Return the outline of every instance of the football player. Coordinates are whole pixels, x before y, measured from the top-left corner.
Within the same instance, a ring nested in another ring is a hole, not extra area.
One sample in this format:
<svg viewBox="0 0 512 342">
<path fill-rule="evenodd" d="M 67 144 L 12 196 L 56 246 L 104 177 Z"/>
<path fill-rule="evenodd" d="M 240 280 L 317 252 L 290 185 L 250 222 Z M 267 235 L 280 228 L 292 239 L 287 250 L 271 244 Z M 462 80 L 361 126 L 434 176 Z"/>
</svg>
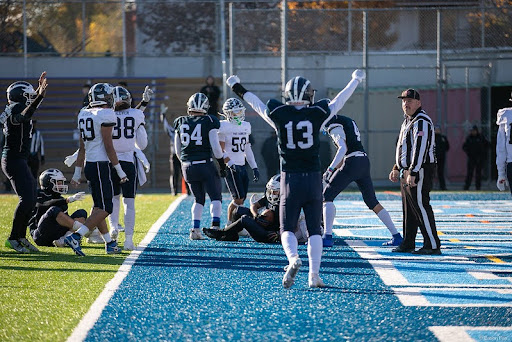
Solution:
<svg viewBox="0 0 512 342">
<path fill-rule="evenodd" d="M 141 110 L 129 107 L 132 101 L 130 93 L 123 87 L 117 85 L 114 89 L 114 94 L 115 114 L 117 118 L 117 123 L 114 127 L 112 136 L 114 149 L 115 149 L 120 164 L 123 170 L 127 174 L 128 181 L 121 184 L 117 173 L 112 172 L 112 181 L 114 188 L 113 195 L 113 208 L 112 212 L 109 216 L 109 221 L 111 229 L 110 234 L 113 239 L 117 239 L 119 232 L 118 228 L 119 222 L 120 198 L 121 189 L 123 194 L 124 213 L 125 235 L 124 250 L 134 250 L 133 238 L 135 222 L 135 208 L 134 203 L 137 187 L 137 170 L 139 166 L 135 156 L 135 152 L 137 147 L 142 150 L 146 148 L 148 142 L 145 127 L 145 119 L 144 114 Z"/>
<path fill-rule="evenodd" d="M 79 192 L 67 198 L 61 196 L 68 193 L 68 185 L 66 185 L 66 179 L 61 171 L 57 169 L 47 169 L 40 174 L 39 179 L 40 188 L 37 193 L 37 201 L 35 207 L 32 212 L 32 216 L 29 222 L 30 234 L 37 245 L 42 246 L 50 246 L 63 247 L 66 245 L 64 240 L 66 236 L 70 235 L 81 227 L 87 217 L 87 212 L 83 209 L 76 210 L 70 217 L 67 212 L 68 208 L 68 203 L 83 200 L 85 193 Z"/>
<path fill-rule="evenodd" d="M 293 284 L 297 273 L 302 263 L 298 253 L 297 240 L 293 232 L 302 208 L 304 212 L 309 234 L 308 245 L 309 270 L 308 281 L 309 286 L 314 288 L 325 286 L 319 275 L 323 243 L 321 233 L 322 199 L 322 175 L 320 170 L 319 149 L 320 144 L 319 137 L 320 131 L 324 125 L 334 114 L 340 110 L 359 84 L 366 76 L 363 70 L 355 70 L 352 75 L 352 79 L 347 85 L 330 103 L 326 100 L 314 102 L 315 93 L 309 80 L 299 76 L 293 78 L 288 81 L 284 90 L 285 104 L 273 99 L 268 101 L 266 107 L 258 97 L 244 88 L 240 83 L 240 79 L 234 75 L 229 77 L 226 82 L 236 94 L 250 104 L 253 109 L 272 127 L 276 130 L 281 164 L 281 185 L 280 218 L 281 241 L 289 263 L 282 282 L 284 288 L 290 288 Z"/>
<path fill-rule="evenodd" d="M 221 124 L 218 119 L 207 114 L 209 106 L 208 98 L 203 93 L 194 93 L 187 102 L 187 116 L 181 116 L 174 121 L 176 153 L 182 164 L 182 173 L 185 180 L 188 184 L 195 200 L 191 210 L 193 224 L 189 236 L 191 240 L 201 240 L 205 239 L 200 230 L 200 222 L 204 206 L 206 193 L 210 196 L 211 203 L 212 227 L 219 229 L 220 225 L 221 205 L 222 196 L 220 176 L 226 177 L 226 166 L 224 162 L 222 149 L 219 142 L 218 133 Z M 212 151 L 219 164 L 221 175 L 219 175 L 212 159 Z"/>
<path fill-rule="evenodd" d="M 323 247 L 333 247 L 332 230 L 336 209 L 333 202 L 336 196 L 341 192 L 352 182 L 356 182 L 365 202 L 369 209 L 373 210 L 378 217 L 386 226 L 392 235 L 392 239 L 382 244 L 385 246 L 398 246 L 403 241 L 402 237 L 396 228 L 388 212 L 377 200 L 370 173 L 370 162 L 361 142 L 361 136 L 355 121 L 348 117 L 341 115 L 335 115 L 325 126 L 326 131 L 330 136 L 332 140 L 337 147 L 337 151 L 334 158 L 323 176 L 323 179 L 326 185 L 323 192 L 324 201 L 323 206 L 323 214 L 325 229 L 323 240 Z"/>
<path fill-rule="evenodd" d="M 259 181 L 259 171 L 254 156 L 249 138 L 251 131 L 251 124 L 245 121 L 245 108 L 242 102 L 236 98 L 230 98 L 225 101 L 222 110 L 226 120 L 220 120 L 219 138 L 220 144 L 224 152 L 224 160 L 227 166 L 227 174 L 225 181 L 233 199 L 228 206 L 228 219 L 227 226 L 233 222 L 233 212 L 238 206 L 243 205 L 247 195 L 248 190 L 249 178 L 245 166 L 246 159 L 253 172 L 253 182 Z"/>
<path fill-rule="evenodd" d="M 504 191 L 506 187 L 512 182 L 512 136 L 511 132 L 512 116 L 512 107 L 507 107 L 499 110 L 497 114 L 497 119 L 496 123 L 498 127 L 496 149 L 496 163 L 498 172 L 497 187 L 500 191 Z M 512 101 L 512 95 L 509 101 Z M 509 188 L 511 192 L 512 194 L 512 188 Z"/>
<path fill-rule="evenodd" d="M 280 243 L 279 224 L 280 174 L 276 174 L 267 182 L 266 187 L 265 195 L 260 199 L 251 203 L 250 209 L 242 206 L 236 207 L 233 213 L 234 222 L 221 230 L 206 228 L 202 229 L 206 235 L 219 241 L 238 241 L 240 232 L 245 228 L 251 237 L 257 242 L 264 243 Z M 298 242 L 302 244 L 307 241 L 307 230 L 302 214 L 297 224 L 295 232 Z"/>
<path fill-rule="evenodd" d="M 42 72 L 38 82 L 39 86 L 35 90 L 29 82 L 18 81 L 11 84 L 7 89 L 7 97 L 8 103 L 0 118 L 0 122 L 4 127 L 5 142 L 3 147 L 1 163 L 2 169 L 19 198 L 18 204 L 15 210 L 10 235 L 5 242 L 5 246 L 14 250 L 19 253 L 38 252 L 37 248 L 26 239 L 26 232 L 31 213 L 36 201 L 36 183 L 27 164 L 30 148 L 32 125 L 31 118 L 43 100 L 46 93 L 47 84 L 46 72 Z"/>
<path fill-rule="evenodd" d="M 78 128 L 80 132 L 80 147 L 71 184 L 76 185 L 80 184 L 82 168 L 85 160 L 84 172 L 89 184 L 94 204 L 92 211 L 82 227 L 65 239 L 66 244 L 72 248 L 77 255 L 84 256 L 80 243 L 82 236 L 98 227 L 104 241 L 106 254 L 116 254 L 121 252 L 121 248 L 117 244 L 116 240 L 112 239 L 107 226 L 106 219 L 113 209 L 112 196 L 113 198 L 112 169 L 116 171 L 121 183 L 125 183 L 128 179 L 120 164 L 114 149 L 112 136 L 114 127 L 117 123 L 117 118 L 113 109 L 113 86 L 107 83 L 97 83 L 90 88 L 89 95 L 89 108 L 83 108 L 78 115 Z"/>
</svg>

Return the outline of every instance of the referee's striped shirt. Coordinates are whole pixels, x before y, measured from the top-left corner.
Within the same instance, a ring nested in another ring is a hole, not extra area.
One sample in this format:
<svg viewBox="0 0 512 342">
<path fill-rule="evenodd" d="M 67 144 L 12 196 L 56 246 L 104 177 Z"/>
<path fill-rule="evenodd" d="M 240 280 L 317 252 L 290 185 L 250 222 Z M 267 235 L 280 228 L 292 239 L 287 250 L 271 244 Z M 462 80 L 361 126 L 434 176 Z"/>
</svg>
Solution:
<svg viewBox="0 0 512 342">
<path fill-rule="evenodd" d="M 408 169 L 412 175 L 416 175 L 424 164 L 433 164 L 436 162 L 434 153 L 435 143 L 435 134 L 432 120 L 420 106 L 415 114 L 411 116 L 407 116 L 402 124 L 396 150 L 396 165 L 398 169 Z"/>
<path fill-rule="evenodd" d="M 41 157 L 45 156 L 44 155 L 44 141 L 42 136 L 39 130 L 34 130 L 32 133 L 31 143 L 30 148 L 30 154 L 34 155 L 40 152 Z"/>
</svg>

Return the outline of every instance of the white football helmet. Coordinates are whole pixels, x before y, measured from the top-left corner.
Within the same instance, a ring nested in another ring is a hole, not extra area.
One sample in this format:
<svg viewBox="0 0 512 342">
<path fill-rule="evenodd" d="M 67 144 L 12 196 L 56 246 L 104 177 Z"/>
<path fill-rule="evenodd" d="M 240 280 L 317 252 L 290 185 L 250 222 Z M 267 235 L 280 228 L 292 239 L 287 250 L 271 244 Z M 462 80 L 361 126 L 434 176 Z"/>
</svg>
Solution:
<svg viewBox="0 0 512 342">
<path fill-rule="evenodd" d="M 279 203 L 280 197 L 280 184 L 281 176 L 280 174 L 276 174 L 267 182 L 265 195 L 270 204 L 276 205 Z"/>
<path fill-rule="evenodd" d="M 210 107 L 208 98 L 205 94 L 201 93 L 196 93 L 191 96 L 187 102 L 187 110 L 190 114 L 190 112 L 194 112 L 207 113 L 209 108 Z"/>
<path fill-rule="evenodd" d="M 56 169 L 47 169 L 40 174 L 39 179 L 40 187 L 43 191 L 48 192 L 53 192 L 61 194 L 66 194 L 68 191 L 68 185 L 65 184 L 66 180 L 65 176 L 63 174 L 60 170 Z"/>
<path fill-rule="evenodd" d="M 242 102 L 236 98 L 228 98 L 225 102 L 222 108 L 223 112 L 223 116 L 224 116 L 232 123 L 240 126 L 245 119 L 245 113 L 246 109 Z"/>
</svg>

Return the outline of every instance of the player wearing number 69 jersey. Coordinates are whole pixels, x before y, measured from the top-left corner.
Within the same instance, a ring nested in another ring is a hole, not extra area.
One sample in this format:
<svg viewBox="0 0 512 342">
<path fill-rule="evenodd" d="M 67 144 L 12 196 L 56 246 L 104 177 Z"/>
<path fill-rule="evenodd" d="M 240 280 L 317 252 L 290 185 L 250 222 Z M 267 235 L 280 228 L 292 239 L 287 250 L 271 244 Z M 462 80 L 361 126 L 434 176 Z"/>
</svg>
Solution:
<svg viewBox="0 0 512 342">
<path fill-rule="evenodd" d="M 325 229 L 323 240 L 323 247 L 333 247 L 332 231 L 334 218 L 336 214 L 336 209 L 333 202 L 336 196 L 341 192 L 352 182 L 356 182 L 364 201 L 368 208 L 374 211 L 381 221 L 385 224 L 392 235 L 392 239 L 384 243 L 385 246 L 398 246 L 402 241 L 402 237 L 398 232 L 388 212 L 377 200 L 370 173 L 370 162 L 361 142 L 361 138 L 359 130 L 355 121 L 348 117 L 341 115 L 336 115 L 326 123 L 325 128 L 329 134 L 337 148 L 337 152 L 335 156 L 323 177 L 326 185 L 323 192 L 324 199 L 323 208 L 323 213 Z"/>
<path fill-rule="evenodd" d="M 364 70 L 355 70 L 352 75 L 352 79 L 345 88 L 330 103 L 326 100 L 314 102 L 315 93 L 309 80 L 298 76 L 288 81 L 284 90 L 286 104 L 271 99 L 265 106 L 257 96 L 247 91 L 240 83 L 240 79 L 236 76 L 230 76 L 226 81 L 235 93 L 249 103 L 254 110 L 277 132 L 279 154 L 281 163 L 280 226 L 282 244 L 289 263 L 282 281 L 283 287 L 290 288 L 293 284 L 297 273 L 302 263 L 298 254 L 298 242 L 293 232 L 302 209 L 305 215 L 307 229 L 309 233 L 308 244 L 309 272 L 308 282 L 310 287 L 321 287 L 325 286 L 319 274 L 323 244 L 321 234 L 322 198 L 322 179 L 320 167 L 319 152 L 320 143 L 319 138 L 320 131 L 324 125 L 334 114 L 340 110 L 365 76 Z"/>
<path fill-rule="evenodd" d="M 497 187 L 500 191 L 504 191 L 507 185 L 510 186 L 512 183 L 512 107 L 500 109 L 497 114 L 497 119 L 496 123 L 498 127 L 496 147 L 496 162 L 498 174 Z M 508 101 L 512 101 L 512 97 Z M 508 188 L 512 190 L 512 187 Z"/>
<path fill-rule="evenodd" d="M 207 96 L 201 93 L 194 93 L 187 102 L 188 110 L 188 116 L 181 116 L 174 121 L 176 153 L 182 164 L 182 174 L 196 200 L 191 209 L 192 214 L 193 228 L 191 228 L 189 237 L 193 240 L 201 240 L 205 239 L 200 230 L 200 222 L 205 201 L 206 193 L 210 196 L 211 203 L 212 227 L 219 229 L 220 223 L 222 193 L 220 177 L 212 159 L 212 151 L 221 169 L 221 175 L 225 176 L 225 165 L 222 150 L 218 138 L 219 120 L 215 117 L 208 115 L 209 102 Z"/>
<path fill-rule="evenodd" d="M 138 182 L 138 163 L 135 156 L 135 152 L 138 147 L 141 151 L 147 147 L 147 134 L 144 126 L 145 122 L 145 118 L 144 114 L 141 110 L 130 107 L 132 99 L 128 90 L 120 86 L 115 86 L 113 94 L 114 98 L 115 112 L 117 122 L 113 129 L 112 136 L 113 145 L 118 157 L 120 165 L 127 176 L 128 181 L 121 183 L 118 176 L 114 171 L 112 174 L 113 190 L 113 210 L 109 217 L 109 221 L 111 229 L 110 233 L 113 238 L 117 238 L 118 234 L 118 230 L 121 189 L 123 194 L 125 234 L 124 250 L 134 250 L 133 238 L 135 222 L 135 208 L 134 204 Z"/>
<path fill-rule="evenodd" d="M 227 120 L 220 120 L 219 140 L 224 153 L 224 160 L 228 167 L 225 180 L 228 188 L 232 196 L 232 200 L 228 207 L 228 226 L 233 220 L 233 213 L 236 208 L 244 203 L 248 190 L 249 178 L 245 166 L 246 158 L 253 172 L 253 179 L 255 183 L 259 178 L 259 173 L 252 149 L 249 139 L 251 132 L 251 124 L 245 121 L 245 108 L 242 102 L 236 98 L 228 98 L 223 105 L 223 115 Z"/>
</svg>

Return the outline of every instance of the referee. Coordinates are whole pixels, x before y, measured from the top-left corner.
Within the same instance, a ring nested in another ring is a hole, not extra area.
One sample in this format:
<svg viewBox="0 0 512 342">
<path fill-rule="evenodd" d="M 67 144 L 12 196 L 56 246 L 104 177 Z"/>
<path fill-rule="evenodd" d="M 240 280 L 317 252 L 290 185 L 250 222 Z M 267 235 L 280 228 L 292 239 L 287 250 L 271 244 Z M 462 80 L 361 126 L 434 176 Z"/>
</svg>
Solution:
<svg viewBox="0 0 512 342">
<path fill-rule="evenodd" d="M 437 234 L 434 215 L 430 202 L 430 192 L 432 188 L 436 162 L 434 154 L 435 139 L 434 126 L 432 120 L 421 107 L 420 95 L 415 89 L 406 89 L 398 98 L 402 98 L 402 107 L 405 118 L 401 126 L 400 134 L 397 142 L 395 164 L 388 178 L 393 182 L 400 181 L 402 198 L 403 218 L 403 230 L 404 240 L 393 252 L 427 255 L 441 255 L 440 242 Z M 423 236 L 424 243 L 422 248 L 415 250 L 415 240 L 418 226 Z"/>
</svg>

